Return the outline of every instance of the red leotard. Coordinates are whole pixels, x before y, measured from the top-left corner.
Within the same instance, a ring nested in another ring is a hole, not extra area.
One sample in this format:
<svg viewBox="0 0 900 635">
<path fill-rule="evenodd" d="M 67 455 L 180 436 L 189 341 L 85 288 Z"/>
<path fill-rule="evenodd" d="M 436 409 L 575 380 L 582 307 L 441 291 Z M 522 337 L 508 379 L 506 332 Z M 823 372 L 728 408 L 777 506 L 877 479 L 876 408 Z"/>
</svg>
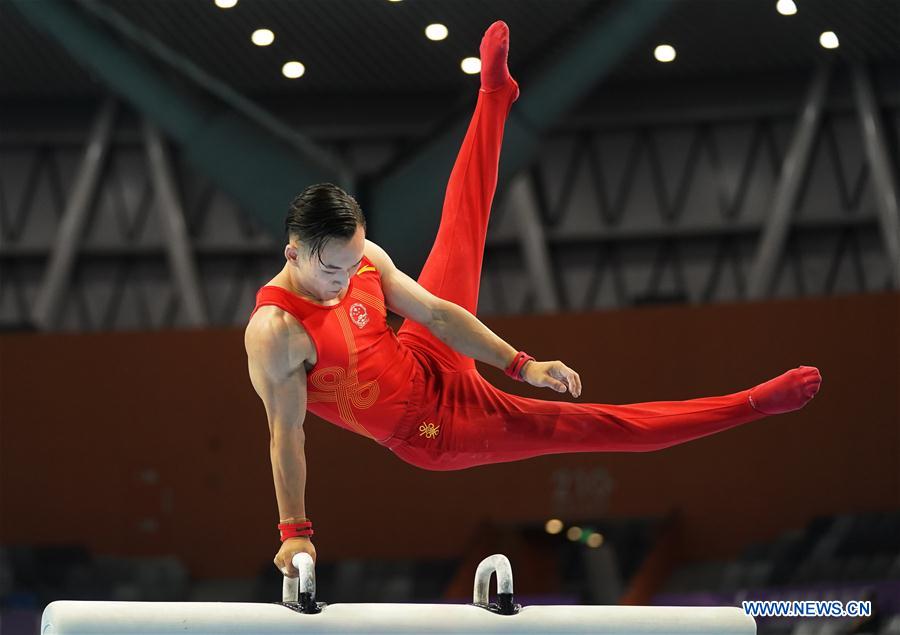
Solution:
<svg viewBox="0 0 900 635">
<path fill-rule="evenodd" d="M 351 277 L 347 292 L 338 304 L 326 306 L 311 301 L 278 286 L 264 286 L 257 292 L 255 312 L 261 306 L 272 305 L 280 307 L 298 320 L 312 339 L 317 352 L 317 363 L 307 374 L 307 410 L 328 421 L 381 443 L 389 442 L 397 423 L 408 417 L 407 411 L 412 408 L 410 387 L 415 383 L 422 385 L 422 367 L 411 350 L 402 345 L 386 321 L 386 310 L 380 275 L 371 262 L 364 257 L 355 275 Z"/>
<path fill-rule="evenodd" d="M 400 458 L 423 469 L 450 470 L 558 453 L 612 451 L 651 451 L 702 437 L 767 416 L 751 407 L 748 390 L 722 396 L 685 400 L 616 405 L 545 401 L 506 394 L 481 378 L 472 360 L 450 349 L 422 326 L 407 319 L 395 336 L 385 321 L 384 299 L 377 272 L 365 258 L 341 304 L 326 307 L 309 302 L 281 288 L 263 287 L 257 297 L 257 306 L 273 304 L 296 316 L 316 344 L 318 359 L 307 380 L 310 410 L 328 421 L 369 437 L 391 449 Z M 438 235 L 418 281 L 427 290 L 475 313 L 487 225 L 497 179 L 498 160 L 506 117 L 519 92 L 512 79 L 492 91 L 480 90 L 477 105 L 448 183 Z"/>
</svg>

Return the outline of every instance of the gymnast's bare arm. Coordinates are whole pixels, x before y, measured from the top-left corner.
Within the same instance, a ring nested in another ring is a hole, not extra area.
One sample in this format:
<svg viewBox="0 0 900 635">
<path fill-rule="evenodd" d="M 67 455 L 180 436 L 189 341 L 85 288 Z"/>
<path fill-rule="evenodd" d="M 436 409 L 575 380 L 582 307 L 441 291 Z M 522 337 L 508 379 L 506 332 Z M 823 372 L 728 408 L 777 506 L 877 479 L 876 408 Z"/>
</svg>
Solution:
<svg viewBox="0 0 900 635">
<path fill-rule="evenodd" d="M 454 303 L 435 296 L 397 268 L 384 250 L 373 242 L 366 240 L 365 254 L 375 265 L 381 276 L 383 290 L 387 306 L 396 313 L 424 325 L 440 340 L 461 354 L 502 369 L 506 368 L 516 355 L 516 350 L 493 332 L 466 309 Z M 527 362 L 522 372 L 522 378 L 531 385 L 539 387 L 549 387 L 559 392 L 569 391 L 575 398 L 581 395 L 581 380 L 576 372 L 558 360 L 547 362 Z"/>
<path fill-rule="evenodd" d="M 306 411 L 306 369 L 304 363 L 314 355 L 313 345 L 304 329 L 294 318 L 278 307 L 262 306 L 256 312 L 245 330 L 245 345 L 251 382 L 264 404 L 270 432 L 270 454 L 280 522 L 298 522 L 305 517 L 305 499 L 306 471 L 304 422 Z M 277 568 L 290 577 L 298 577 L 298 572 L 290 562 L 297 552 L 308 552 L 315 562 L 316 555 L 315 548 L 309 538 L 293 538 L 285 541 L 273 560 Z"/>
</svg>

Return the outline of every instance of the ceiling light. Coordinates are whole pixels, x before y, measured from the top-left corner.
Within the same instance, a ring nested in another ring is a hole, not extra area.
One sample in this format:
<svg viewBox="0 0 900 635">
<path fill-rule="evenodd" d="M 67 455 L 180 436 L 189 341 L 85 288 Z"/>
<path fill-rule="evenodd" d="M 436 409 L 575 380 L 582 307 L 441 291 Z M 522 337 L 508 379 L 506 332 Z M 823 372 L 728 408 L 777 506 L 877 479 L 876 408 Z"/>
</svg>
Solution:
<svg viewBox="0 0 900 635">
<path fill-rule="evenodd" d="M 304 75 L 305 71 L 305 67 L 300 61 L 289 61 L 284 64 L 282 68 L 282 72 L 285 77 L 291 79 L 295 79 Z"/>
<path fill-rule="evenodd" d="M 562 530 L 563 526 L 563 522 L 558 519 L 551 519 L 546 522 L 545 527 L 545 531 L 549 534 L 559 534 Z"/>
<path fill-rule="evenodd" d="M 670 45 L 666 44 L 662 44 L 655 47 L 654 54 L 655 58 L 660 62 L 672 62 L 676 56 L 676 50 Z"/>
<path fill-rule="evenodd" d="M 267 46 L 272 44 L 275 38 L 274 33 L 268 29 L 259 29 L 254 31 L 251 37 L 253 43 L 258 46 Z"/>
<path fill-rule="evenodd" d="M 789 16 L 797 14 L 797 7 L 794 0 L 778 0 L 776 4 L 776 10 L 782 15 Z"/>
<path fill-rule="evenodd" d="M 468 57 L 462 60 L 461 65 L 462 70 L 467 74 L 473 75 L 480 73 L 481 67 L 481 62 L 479 58 L 475 57 Z"/>
<path fill-rule="evenodd" d="M 602 545 L 604 539 L 602 535 L 598 533 L 594 532 L 587 539 L 587 545 L 592 548 L 596 548 Z"/>
<path fill-rule="evenodd" d="M 440 41 L 447 38 L 449 32 L 446 26 L 442 24 L 437 23 L 426 26 L 425 33 L 427 38 L 433 41 Z"/>
<path fill-rule="evenodd" d="M 822 47 L 829 49 L 836 49 L 839 45 L 839 41 L 837 35 L 832 31 L 824 31 L 820 36 L 819 41 Z"/>
<path fill-rule="evenodd" d="M 577 526 L 574 526 L 569 528 L 566 535 L 569 540 L 574 542 L 580 540 L 582 536 L 583 532 L 581 528 Z"/>
<path fill-rule="evenodd" d="M 232 8 L 237 5 L 238 0 L 215 0 L 215 5 L 222 9 L 227 9 Z"/>
</svg>

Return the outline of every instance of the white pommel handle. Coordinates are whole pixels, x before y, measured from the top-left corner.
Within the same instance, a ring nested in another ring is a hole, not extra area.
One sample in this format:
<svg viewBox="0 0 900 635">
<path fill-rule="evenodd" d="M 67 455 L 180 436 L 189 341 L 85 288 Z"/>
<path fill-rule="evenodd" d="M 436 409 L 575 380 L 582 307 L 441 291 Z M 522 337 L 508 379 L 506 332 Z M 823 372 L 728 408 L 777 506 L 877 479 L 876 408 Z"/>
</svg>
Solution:
<svg viewBox="0 0 900 635">
<path fill-rule="evenodd" d="M 487 606 L 489 602 L 489 587 L 491 575 L 495 573 L 497 578 L 497 594 L 513 594 L 513 581 L 511 564 L 507 557 L 501 554 L 495 554 L 486 558 L 478 565 L 475 576 L 473 598 L 473 604 Z"/>
<path fill-rule="evenodd" d="M 299 552 L 294 555 L 292 559 L 292 564 L 299 572 L 298 578 L 290 578 L 285 576 L 283 583 L 283 587 L 282 602 L 299 602 L 299 593 L 309 593 L 314 601 L 315 595 L 315 572 L 314 563 L 310 554 L 303 552 Z"/>
</svg>

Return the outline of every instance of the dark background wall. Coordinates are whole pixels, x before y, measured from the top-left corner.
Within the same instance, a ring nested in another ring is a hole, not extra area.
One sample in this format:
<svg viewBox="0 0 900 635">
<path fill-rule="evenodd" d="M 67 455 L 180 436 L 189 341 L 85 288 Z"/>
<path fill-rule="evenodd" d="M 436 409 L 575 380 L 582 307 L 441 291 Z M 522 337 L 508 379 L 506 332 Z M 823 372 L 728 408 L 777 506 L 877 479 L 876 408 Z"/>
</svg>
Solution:
<svg viewBox="0 0 900 635">
<path fill-rule="evenodd" d="M 490 319 L 487 324 L 511 343 L 541 358 L 560 358 L 582 373 L 585 401 L 616 403 L 689 398 L 738 391 L 803 363 L 820 367 L 824 380 L 820 394 L 801 412 L 765 419 L 724 433 L 656 453 L 567 455 L 448 473 L 429 473 L 404 464 L 385 449 L 312 417 L 307 423 L 309 475 L 306 509 L 317 525 L 316 543 L 322 562 L 347 557 L 444 557 L 460 553 L 481 521 L 664 514 L 675 507 L 684 512 L 686 556 L 711 558 L 731 554 L 751 541 L 771 538 L 787 528 L 800 526 L 816 514 L 896 508 L 900 503 L 900 294 L 881 294 L 691 307 L 659 307 L 606 312 Z M 69 335 L 0 335 L 0 544 L 86 543 L 94 552 L 124 555 L 177 554 L 197 577 L 254 575 L 277 550 L 277 516 L 268 455 L 264 409 L 248 382 L 241 330 L 225 330 Z M 554 400 L 556 394 L 515 385 L 492 368 L 482 371 L 505 389 Z"/>
</svg>

